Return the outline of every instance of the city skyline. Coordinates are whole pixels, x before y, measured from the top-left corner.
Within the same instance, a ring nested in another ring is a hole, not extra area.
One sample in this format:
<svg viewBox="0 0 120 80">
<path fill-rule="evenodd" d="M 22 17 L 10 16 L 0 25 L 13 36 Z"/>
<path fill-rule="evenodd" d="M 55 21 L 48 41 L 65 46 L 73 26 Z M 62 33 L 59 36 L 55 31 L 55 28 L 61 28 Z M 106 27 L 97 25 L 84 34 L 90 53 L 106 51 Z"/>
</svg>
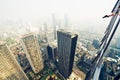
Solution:
<svg viewBox="0 0 120 80">
<path fill-rule="evenodd" d="M 120 11 L 120 0 L 110 0 L 112 1 L 107 0 L 103 1 L 103 0 L 98 1 L 96 0 L 89 1 L 85 0 L 37 0 L 3 0 L 5 1 L 0 0 L 0 12 L 1 10 L 0 17 L 0 80 L 58 80 L 112 80 L 116 80 L 120 79 L 120 30 L 119 32 L 120 26 L 120 16 L 118 15 Z"/>
<path fill-rule="evenodd" d="M 45 0 L 46 1 L 41 0 L 37 0 L 33 1 L 34 0 L 24 1 L 19 1 L 11 0 L 13 1 L 3 0 L 5 1 L 0 1 L 0 11 L 1 9 L 0 18 L 0 28 L 3 32 L 5 30 L 4 27 L 8 28 L 6 29 L 14 30 L 14 28 L 21 28 L 19 29 L 26 27 L 31 27 L 33 31 L 39 29 L 37 28 L 42 26 L 44 22 L 47 22 L 48 26 L 50 26 L 52 25 L 52 21 L 51 16 L 53 13 L 57 16 L 58 19 L 63 20 L 64 16 L 64 14 L 68 14 L 69 19 L 71 24 L 72 24 L 73 28 L 84 29 L 84 30 L 86 29 L 91 30 L 91 28 L 93 29 L 92 31 L 96 32 L 103 33 L 104 30 L 108 23 L 109 19 L 107 19 L 103 20 L 102 18 L 105 14 L 109 14 L 112 8 L 116 1 L 115 0 L 109 1 L 110 0 L 102 1 L 104 0 L 99 1 L 93 0 L 95 1 L 91 1 L 71 0 L 67 1 L 69 0 L 53 0 L 49 1 Z M 102 30 L 99 30 L 100 29 Z"/>
</svg>

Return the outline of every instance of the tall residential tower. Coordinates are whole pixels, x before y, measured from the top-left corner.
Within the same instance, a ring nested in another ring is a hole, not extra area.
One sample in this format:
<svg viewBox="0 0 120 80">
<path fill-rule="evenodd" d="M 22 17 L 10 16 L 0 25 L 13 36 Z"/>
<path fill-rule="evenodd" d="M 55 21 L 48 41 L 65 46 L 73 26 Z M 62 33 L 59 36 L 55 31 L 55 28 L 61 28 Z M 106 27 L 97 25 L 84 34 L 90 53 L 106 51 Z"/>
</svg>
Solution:
<svg viewBox="0 0 120 80">
<path fill-rule="evenodd" d="M 40 49 L 38 45 L 38 42 L 36 36 L 32 33 L 28 33 L 30 34 L 27 34 L 22 37 L 22 41 L 23 47 L 24 49 L 29 62 L 30 62 L 30 64 L 34 72 L 37 73 L 42 70 L 44 66 L 41 53 Z"/>
<path fill-rule="evenodd" d="M 28 79 L 24 72 L 20 66 L 17 62 L 14 56 L 11 52 L 6 44 L 2 42 L 2 44 L 0 41 L 0 80 L 28 80 Z"/>
</svg>

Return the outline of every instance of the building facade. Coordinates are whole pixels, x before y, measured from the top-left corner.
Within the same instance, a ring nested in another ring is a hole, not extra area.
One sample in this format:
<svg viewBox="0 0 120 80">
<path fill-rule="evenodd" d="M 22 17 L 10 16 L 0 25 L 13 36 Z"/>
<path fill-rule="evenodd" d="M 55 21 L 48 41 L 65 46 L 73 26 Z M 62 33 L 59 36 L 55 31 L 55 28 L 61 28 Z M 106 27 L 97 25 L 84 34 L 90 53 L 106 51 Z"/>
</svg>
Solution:
<svg viewBox="0 0 120 80">
<path fill-rule="evenodd" d="M 32 68 L 30 66 L 30 64 L 27 58 L 26 59 L 26 55 L 25 52 L 24 52 L 21 44 L 19 43 L 15 43 L 9 46 L 9 47 L 11 51 L 14 55 L 15 56 L 17 61 L 24 71 L 26 74 L 28 70 L 28 68 Z"/>
<path fill-rule="evenodd" d="M 57 57 L 57 44 L 53 43 L 52 43 L 47 46 L 47 51 L 49 59 L 50 60 L 55 61 Z"/>
<path fill-rule="evenodd" d="M 62 75 L 64 78 L 68 78 L 70 75 L 72 71 L 74 58 L 75 51 L 76 47 L 77 39 L 78 35 L 76 34 L 74 34 L 68 31 L 60 30 L 58 32 L 57 30 L 57 35 L 58 41 L 57 39 L 58 43 L 58 61 L 59 59 L 58 63 L 59 67 L 59 71 Z"/>
<path fill-rule="evenodd" d="M 12 54 L 8 47 L 5 43 L 0 43 L 0 80 L 28 80 L 28 79 L 24 72 L 20 66 L 17 62 L 14 55 Z"/>
<path fill-rule="evenodd" d="M 42 59 L 42 55 L 40 49 L 38 45 L 38 42 L 36 36 L 32 33 L 28 33 L 30 34 L 27 34 L 22 37 L 22 42 L 21 40 L 23 47 L 23 48 L 26 54 L 26 58 L 27 57 L 29 62 L 31 66 L 33 71 L 36 73 L 37 73 L 43 69 L 44 67 L 43 60 Z"/>
</svg>

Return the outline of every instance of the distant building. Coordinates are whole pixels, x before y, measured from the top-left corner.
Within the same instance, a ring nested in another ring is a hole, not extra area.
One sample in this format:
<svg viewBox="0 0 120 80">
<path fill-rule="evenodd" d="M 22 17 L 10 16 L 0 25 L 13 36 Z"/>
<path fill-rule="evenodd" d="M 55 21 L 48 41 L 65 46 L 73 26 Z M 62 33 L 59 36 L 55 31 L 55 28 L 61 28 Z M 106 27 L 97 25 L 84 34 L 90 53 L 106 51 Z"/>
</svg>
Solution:
<svg viewBox="0 0 120 80">
<path fill-rule="evenodd" d="M 28 61 L 29 61 L 32 68 L 35 73 L 37 73 L 42 70 L 44 66 L 42 58 L 41 52 L 39 48 L 38 43 L 36 36 L 32 33 L 31 33 L 24 35 L 22 38 L 23 50 L 24 48 L 26 55 L 27 59 L 28 57 Z"/>
<path fill-rule="evenodd" d="M 68 14 L 64 14 L 64 27 L 65 29 L 69 29 L 69 23 Z"/>
<path fill-rule="evenodd" d="M 65 77 L 63 78 L 68 78 L 70 75 L 72 71 L 74 58 L 75 50 L 76 48 L 77 38 L 79 36 L 68 31 L 60 30 L 58 32 L 57 30 L 57 35 L 58 41 L 57 39 L 58 43 L 58 61 L 59 59 L 58 63 L 59 67 L 59 72 Z"/>
<path fill-rule="evenodd" d="M 116 76 L 120 71 L 120 68 L 119 70 L 120 65 L 118 64 L 117 60 L 109 57 L 106 57 L 104 62 L 103 65 L 103 66 L 100 73 L 99 79 L 102 80 L 114 80 L 114 79 Z"/>
<path fill-rule="evenodd" d="M 45 23 L 43 24 L 45 33 L 45 39 L 47 43 L 48 41 L 47 34 L 48 30 L 47 23 Z"/>
<path fill-rule="evenodd" d="M 92 43 L 92 45 L 93 45 L 95 49 L 99 49 L 100 45 L 98 40 L 94 39 Z"/>
<path fill-rule="evenodd" d="M 52 23 L 54 34 L 54 39 L 56 39 L 56 33 L 57 21 L 55 14 L 52 14 L 52 21 L 53 25 Z"/>
<path fill-rule="evenodd" d="M 14 56 L 10 51 L 8 47 L 5 43 L 0 43 L 0 80 L 28 80 L 28 79 L 24 72 L 20 66 L 17 62 Z"/>
<path fill-rule="evenodd" d="M 62 26 L 60 25 L 62 25 L 61 22 L 62 24 L 61 20 L 58 20 L 58 30 L 61 29 Z"/>
</svg>

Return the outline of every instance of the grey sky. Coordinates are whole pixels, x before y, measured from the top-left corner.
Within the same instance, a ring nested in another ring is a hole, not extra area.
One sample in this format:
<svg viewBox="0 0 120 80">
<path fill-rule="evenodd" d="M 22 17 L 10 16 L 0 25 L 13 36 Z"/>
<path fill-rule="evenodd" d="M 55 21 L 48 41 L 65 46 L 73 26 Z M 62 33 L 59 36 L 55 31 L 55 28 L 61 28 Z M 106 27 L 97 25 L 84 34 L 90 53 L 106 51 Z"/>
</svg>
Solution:
<svg viewBox="0 0 120 80">
<path fill-rule="evenodd" d="M 16 21 L 21 20 L 25 21 L 29 20 L 31 22 L 36 22 L 34 21 L 41 22 L 49 21 L 51 17 L 51 14 L 54 13 L 60 18 L 66 13 L 68 14 L 71 21 L 74 27 L 75 26 L 80 26 L 80 28 L 86 28 L 90 27 L 98 30 L 107 26 L 109 19 L 104 19 L 103 21 L 102 17 L 106 14 L 109 14 L 111 11 L 114 5 L 117 0 L 0 0 L 0 24 L 2 24 L 6 22 L 6 20 L 12 21 L 12 20 Z M 96 28 L 97 27 L 99 28 Z"/>
</svg>

